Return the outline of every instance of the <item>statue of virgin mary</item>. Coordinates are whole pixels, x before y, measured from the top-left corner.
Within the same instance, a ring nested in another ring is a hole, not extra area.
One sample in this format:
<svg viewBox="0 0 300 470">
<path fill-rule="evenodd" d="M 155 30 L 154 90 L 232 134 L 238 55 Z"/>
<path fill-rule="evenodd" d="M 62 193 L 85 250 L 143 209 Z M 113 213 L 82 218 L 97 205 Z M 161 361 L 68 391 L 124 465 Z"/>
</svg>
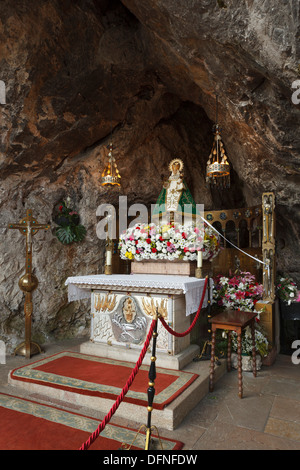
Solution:
<svg viewBox="0 0 300 470">
<path fill-rule="evenodd" d="M 152 214 L 152 222 L 158 225 L 166 224 L 176 222 L 184 225 L 189 219 L 191 224 L 197 214 L 196 205 L 183 177 L 183 169 L 184 165 L 181 159 L 175 158 L 169 163 L 169 169 L 171 173 L 168 179 L 164 181 L 163 188 L 154 207 Z"/>
</svg>

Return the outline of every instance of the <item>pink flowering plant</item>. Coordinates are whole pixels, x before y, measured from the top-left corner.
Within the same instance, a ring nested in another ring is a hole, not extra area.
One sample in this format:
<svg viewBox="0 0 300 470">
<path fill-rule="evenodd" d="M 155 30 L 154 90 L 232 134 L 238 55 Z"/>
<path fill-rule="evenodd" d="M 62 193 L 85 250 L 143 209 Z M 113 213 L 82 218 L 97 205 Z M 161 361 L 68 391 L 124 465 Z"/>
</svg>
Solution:
<svg viewBox="0 0 300 470">
<path fill-rule="evenodd" d="M 300 302 L 300 293 L 298 289 L 297 285 L 293 280 L 293 279 L 287 276 L 282 276 L 277 279 L 276 288 L 276 293 L 279 299 L 283 301 L 289 305 L 294 302 Z"/>
<path fill-rule="evenodd" d="M 215 235 L 214 231 L 207 226 L 203 229 L 190 225 L 170 224 L 158 225 L 152 223 L 148 224 L 136 224 L 122 233 L 119 240 L 120 258 L 138 261 L 147 260 L 179 260 L 190 261 L 197 260 L 198 251 L 201 250 L 203 254 L 203 259 L 210 260 L 217 256 L 220 250 L 219 238 Z"/>
<path fill-rule="evenodd" d="M 220 308 L 225 308 L 243 311 L 254 311 L 256 303 L 263 298 L 263 286 L 255 280 L 255 276 L 248 272 L 242 272 L 239 274 L 229 277 L 219 275 L 214 280 L 212 303 Z M 267 355 L 268 351 L 268 340 L 262 328 L 259 323 L 259 318 L 261 311 L 257 311 L 257 315 L 255 325 L 255 342 L 257 352 L 263 357 Z M 252 355 L 252 334 L 249 326 L 243 331 L 242 340 L 242 354 L 247 355 Z M 232 349 L 237 352 L 237 336 L 235 332 L 232 332 Z"/>
<path fill-rule="evenodd" d="M 231 277 L 227 277 L 219 275 L 214 279 L 214 283 L 212 303 L 220 307 L 244 311 L 253 311 L 256 303 L 262 299 L 263 289 L 263 285 L 255 281 L 255 276 L 248 272 L 242 272 Z"/>
</svg>

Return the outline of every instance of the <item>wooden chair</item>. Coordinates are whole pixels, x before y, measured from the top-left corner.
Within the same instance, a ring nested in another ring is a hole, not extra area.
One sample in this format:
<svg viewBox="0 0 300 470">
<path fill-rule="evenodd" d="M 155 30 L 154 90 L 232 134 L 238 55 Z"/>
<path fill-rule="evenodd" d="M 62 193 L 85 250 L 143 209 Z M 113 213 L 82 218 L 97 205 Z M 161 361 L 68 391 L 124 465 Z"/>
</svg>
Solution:
<svg viewBox="0 0 300 470">
<path fill-rule="evenodd" d="M 231 310 L 227 310 L 210 318 L 209 321 L 211 324 L 212 336 L 210 369 L 209 390 L 211 393 L 214 388 L 214 373 L 215 353 L 216 331 L 218 329 L 228 330 L 227 368 L 228 373 L 231 369 L 231 331 L 235 331 L 237 335 L 238 348 L 237 352 L 238 356 L 238 380 L 239 390 L 238 394 L 241 399 L 243 396 L 242 371 L 242 332 L 248 325 L 251 327 L 253 348 L 252 350 L 253 372 L 254 377 L 256 377 L 256 357 L 254 324 L 257 313 Z"/>
</svg>

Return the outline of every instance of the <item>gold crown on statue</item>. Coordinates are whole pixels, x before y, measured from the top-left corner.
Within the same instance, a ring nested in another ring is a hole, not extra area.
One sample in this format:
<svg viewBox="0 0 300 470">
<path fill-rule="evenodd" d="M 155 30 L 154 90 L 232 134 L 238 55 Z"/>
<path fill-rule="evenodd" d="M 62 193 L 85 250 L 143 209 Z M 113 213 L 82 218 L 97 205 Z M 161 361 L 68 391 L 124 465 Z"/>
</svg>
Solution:
<svg viewBox="0 0 300 470">
<path fill-rule="evenodd" d="M 169 164 L 169 169 L 172 173 L 173 169 L 173 165 L 179 165 L 179 172 L 183 172 L 182 171 L 184 167 L 184 164 L 182 160 L 180 158 L 176 158 L 172 160 Z"/>
</svg>

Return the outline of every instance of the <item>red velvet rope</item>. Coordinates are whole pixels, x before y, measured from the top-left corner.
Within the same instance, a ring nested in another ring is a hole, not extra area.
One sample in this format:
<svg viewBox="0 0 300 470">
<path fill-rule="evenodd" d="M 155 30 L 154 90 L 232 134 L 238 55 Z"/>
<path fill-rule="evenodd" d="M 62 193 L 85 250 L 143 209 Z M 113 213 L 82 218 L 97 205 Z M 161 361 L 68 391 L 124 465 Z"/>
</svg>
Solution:
<svg viewBox="0 0 300 470">
<path fill-rule="evenodd" d="M 147 337 L 140 355 L 138 360 L 127 382 L 121 392 L 116 401 L 112 407 L 98 427 L 91 435 L 87 441 L 83 443 L 79 450 L 87 450 L 90 446 L 96 439 L 103 430 L 108 422 L 109 422 L 111 418 L 118 408 L 123 399 L 128 391 L 137 373 L 146 353 L 150 343 L 154 329 L 157 319 L 153 319 Z"/>
<path fill-rule="evenodd" d="M 206 277 L 201 300 L 200 303 L 197 313 L 192 323 L 189 328 L 185 332 L 181 333 L 178 333 L 171 329 L 170 327 L 165 321 L 162 317 L 158 317 L 163 325 L 169 333 L 177 337 L 181 337 L 185 336 L 190 333 L 190 332 L 193 328 L 195 325 L 201 311 L 206 291 L 208 281 L 208 277 Z"/>
</svg>

